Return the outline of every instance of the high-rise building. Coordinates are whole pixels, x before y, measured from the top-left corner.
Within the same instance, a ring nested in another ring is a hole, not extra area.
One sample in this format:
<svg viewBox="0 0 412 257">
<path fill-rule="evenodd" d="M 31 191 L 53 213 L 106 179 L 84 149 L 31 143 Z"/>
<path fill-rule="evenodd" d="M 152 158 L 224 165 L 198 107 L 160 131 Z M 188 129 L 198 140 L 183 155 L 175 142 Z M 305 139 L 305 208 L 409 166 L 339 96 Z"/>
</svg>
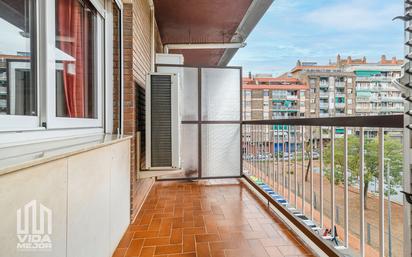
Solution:
<svg viewBox="0 0 412 257">
<path fill-rule="evenodd" d="M 295 78 L 284 76 L 275 78 L 267 74 L 258 74 L 253 77 L 251 75 L 243 80 L 244 120 L 251 120 L 276 119 L 283 119 L 291 117 L 303 117 L 306 110 L 305 107 L 305 92 L 308 88 L 306 84 Z"/>
<path fill-rule="evenodd" d="M 316 117 L 349 116 L 354 114 L 355 108 L 355 96 L 354 89 L 355 77 L 354 73 L 347 72 L 333 64 L 323 66 L 312 62 L 302 62 L 298 61 L 296 66 L 291 72 L 292 76 L 302 81 L 308 85 L 309 89 L 306 93 L 305 109 L 306 109 L 305 117 Z"/>
<path fill-rule="evenodd" d="M 401 76 L 401 67 L 404 61 L 397 60 L 395 57 L 388 61 L 384 55 L 378 63 L 357 63 L 355 64 L 350 62 L 350 57 L 346 60 L 340 60 L 338 55 L 338 66 L 343 68 L 348 72 L 353 72 L 356 76 L 356 85 L 355 89 L 356 93 L 356 115 L 378 115 L 399 114 L 404 112 L 404 101 L 399 90 L 394 86 L 393 81 Z"/>
<path fill-rule="evenodd" d="M 390 61 L 383 55 L 380 61 L 376 63 L 368 62 L 366 57 L 359 59 L 354 59 L 350 56 L 345 59 L 338 55 L 335 63 L 331 63 L 327 65 L 319 65 L 314 62 L 304 62 L 298 61 L 296 66 L 291 72 L 292 76 L 299 79 L 309 85 L 309 89 L 306 93 L 306 117 L 320 117 L 362 115 L 381 115 L 403 113 L 403 100 L 401 97 L 401 93 L 393 84 L 394 79 L 399 78 L 401 74 L 401 68 L 403 61 L 397 60 L 394 56 Z"/>
</svg>

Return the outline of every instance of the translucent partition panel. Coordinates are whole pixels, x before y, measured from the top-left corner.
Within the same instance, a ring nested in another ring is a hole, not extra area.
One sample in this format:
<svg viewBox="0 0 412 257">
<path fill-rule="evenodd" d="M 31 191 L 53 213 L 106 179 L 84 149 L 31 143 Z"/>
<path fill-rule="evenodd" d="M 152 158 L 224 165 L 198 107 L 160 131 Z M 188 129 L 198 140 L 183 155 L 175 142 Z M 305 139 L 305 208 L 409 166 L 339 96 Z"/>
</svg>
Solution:
<svg viewBox="0 0 412 257">
<path fill-rule="evenodd" d="M 220 68 L 202 68 L 202 76 L 201 80 L 202 84 L 202 120 L 227 121 L 236 120 L 240 120 L 240 69 Z"/>
<path fill-rule="evenodd" d="M 181 124 L 181 144 L 180 148 L 181 160 L 181 167 L 185 172 L 181 173 L 160 177 L 163 179 L 176 178 L 198 177 L 198 124 Z"/>
<path fill-rule="evenodd" d="M 240 175 L 240 124 L 202 124 L 202 177 L 215 177 L 238 176 Z"/>
<path fill-rule="evenodd" d="M 176 67 L 158 66 L 157 71 L 163 73 L 176 73 L 180 75 L 179 79 L 182 83 L 181 82 L 180 99 L 180 108 L 182 116 L 182 121 L 191 121 L 198 120 L 198 68 Z"/>
<path fill-rule="evenodd" d="M 198 124 L 185 124 L 180 127 L 182 127 L 181 134 L 182 135 L 181 142 L 181 159 L 182 167 L 185 171 L 185 175 L 188 177 L 194 177 L 198 176 Z"/>
</svg>

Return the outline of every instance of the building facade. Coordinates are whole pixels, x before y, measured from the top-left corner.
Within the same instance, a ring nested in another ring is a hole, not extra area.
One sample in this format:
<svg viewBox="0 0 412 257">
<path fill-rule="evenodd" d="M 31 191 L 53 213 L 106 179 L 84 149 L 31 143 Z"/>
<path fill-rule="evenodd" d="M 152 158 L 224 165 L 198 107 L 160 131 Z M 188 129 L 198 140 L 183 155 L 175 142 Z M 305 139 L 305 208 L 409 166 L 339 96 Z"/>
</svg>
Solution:
<svg viewBox="0 0 412 257">
<path fill-rule="evenodd" d="M 308 84 L 309 89 L 306 93 L 306 99 L 305 104 L 306 108 L 305 117 L 322 117 L 345 116 L 349 116 L 354 114 L 355 106 L 355 95 L 354 91 L 355 75 L 352 73 L 346 72 L 334 65 L 324 66 L 320 66 L 315 63 L 302 63 L 298 61 L 297 65 L 291 72 L 292 76 L 297 78 Z"/>
<path fill-rule="evenodd" d="M 404 112 L 404 101 L 399 90 L 393 83 L 394 80 L 400 78 L 401 74 L 401 69 L 403 61 L 400 61 L 395 58 L 391 60 L 386 60 L 386 56 L 382 56 L 380 62 L 376 63 L 350 64 L 345 64 L 344 69 L 348 72 L 353 72 L 356 76 L 356 83 L 355 87 L 356 95 L 356 115 L 381 115 L 400 114 Z"/>
<path fill-rule="evenodd" d="M 346 59 L 342 59 L 338 54 L 336 62 L 328 65 L 320 65 L 310 62 L 302 62 L 298 61 L 297 65 L 291 72 L 292 76 L 301 80 L 309 85 L 309 89 L 306 93 L 306 117 L 332 117 L 358 115 L 383 115 L 403 113 L 403 100 L 401 97 L 401 93 L 393 84 L 394 79 L 399 78 L 401 74 L 401 67 L 403 62 L 396 59 L 395 57 L 388 61 L 384 55 L 378 63 L 371 63 L 367 61 L 366 57 L 359 59 L 352 59 L 350 56 Z"/>
<path fill-rule="evenodd" d="M 243 78 L 243 90 L 244 112 L 244 120 L 257 120 L 280 119 L 303 117 L 305 110 L 305 91 L 307 90 L 307 86 L 297 79 L 289 77 L 281 77 L 275 78 L 268 75 L 258 74 L 254 77 Z"/>
</svg>

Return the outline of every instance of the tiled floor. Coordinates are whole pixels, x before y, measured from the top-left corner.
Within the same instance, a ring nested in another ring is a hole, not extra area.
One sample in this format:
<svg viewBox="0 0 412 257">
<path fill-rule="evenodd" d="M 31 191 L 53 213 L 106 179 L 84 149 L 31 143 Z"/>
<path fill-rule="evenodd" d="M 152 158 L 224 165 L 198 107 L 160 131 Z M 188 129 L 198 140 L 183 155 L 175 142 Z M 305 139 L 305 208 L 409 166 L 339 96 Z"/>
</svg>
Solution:
<svg viewBox="0 0 412 257">
<path fill-rule="evenodd" d="M 304 256 L 312 256 L 309 250 L 298 242 L 290 231 L 272 214 L 268 212 L 266 208 L 241 181 L 233 179 L 210 180 L 195 182 L 156 182 L 148 196 L 134 224 L 130 225 L 113 257 L 161 256 L 176 257 L 235 257 Z"/>
</svg>

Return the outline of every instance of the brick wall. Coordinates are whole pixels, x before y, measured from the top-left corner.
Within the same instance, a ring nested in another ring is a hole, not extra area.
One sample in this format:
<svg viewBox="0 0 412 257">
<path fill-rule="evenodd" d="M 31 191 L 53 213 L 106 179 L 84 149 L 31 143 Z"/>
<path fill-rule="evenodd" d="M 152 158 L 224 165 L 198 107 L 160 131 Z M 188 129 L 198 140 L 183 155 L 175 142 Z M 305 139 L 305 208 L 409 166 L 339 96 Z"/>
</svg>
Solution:
<svg viewBox="0 0 412 257">
<path fill-rule="evenodd" d="M 118 21 L 120 14 L 116 4 L 113 1 L 112 5 L 113 11 L 113 133 L 117 133 L 119 127 L 120 121 L 120 85 L 120 66 L 119 59 L 120 55 L 119 42 L 120 29 Z"/>
<path fill-rule="evenodd" d="M 151 18 L 150 7 L 147 0 L 124 0 L 123 30 L 124 42 L 124 133 L 135 137 L 139 122 L 137 119 L 137 107 L 138 87 L 145 88 L 145 78 L 151 67 L 151 46 Z M 131 218 L 134 219 L 147 193 L 154 181 L 151 179 L 139 180 L 137 177 L 137 171 L 139 163 L 138 158 L 136 158 L 136 141 L 134 137 L 131 147 Z M 155 34 L 156 50 L 161 51 L 162 47 L 159 32 L 156 30 Z"/>
</svg>

